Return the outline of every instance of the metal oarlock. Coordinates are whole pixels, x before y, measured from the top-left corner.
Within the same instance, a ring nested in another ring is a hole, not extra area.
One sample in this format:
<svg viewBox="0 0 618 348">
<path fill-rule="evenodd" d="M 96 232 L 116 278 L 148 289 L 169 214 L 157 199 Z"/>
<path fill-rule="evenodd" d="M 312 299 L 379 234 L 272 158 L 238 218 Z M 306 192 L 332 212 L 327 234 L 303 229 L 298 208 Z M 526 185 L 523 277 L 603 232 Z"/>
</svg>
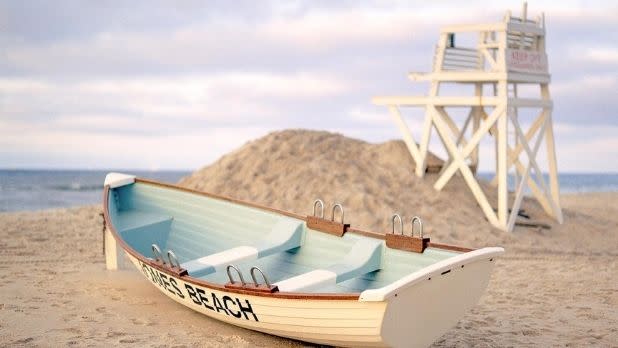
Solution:
<svg viewBox="0 0 618 348">
<path fill-rule="evenodd" d="M 157 244 L 152 244 L 151 247 L 155 261 L 160 261 L 165 264 L 165 259 L 163 258 L 161 250 Z"/>
<path fill-rule="evenodd" d="M 172 268 L 176 268 L 180 269 L 181 267 L 179 262 L 175 254 L 172 250 L 167 250 L 167 256 L 169 263 L 169 264 Z"/>
<path fill-rule="evenodd" d="M 419 238 L 423 239 L 423 226 L 421 218 L 417 216 L 414 216 L 411 221 L 412 225 L 411 235 L 412 237 L 414 236 L 414 232 L 415 222 L 418 222 L 419 228 Z"/>
<path fill-rule="evenodd" d="M 341 222 L 343 225 L 344 221 L 344 210 L 343 206 L 339 203 L 336 203 L 333 207 L 331 213 L 331 221 L 334 221 L 335 213 L 337 207 L 340 209 L 341 213 Z"/>
<path fill-rule="evenodd" d="M 411 222 L 411 230 L 410 235 L 406 235 L 404 231 L 404 225 L 402 217 L 398 214 L 394 214 L 391 219 L 392 225 L 391 233 L 386 233 L 385 238 L 386 246 L 390 248 L 420 253 L 423 253 L 430 243 L 430 239 L 428 237 L 424 237 L 423 232 L 423 225 L 421 219 L 417 216 L 412 217 Z M 396 233 L 396 220 L 399 220 L 400 229 L 400 233 Z M 418 222 L 418 237 L 415 236 L 415 226 Z"/>
<path fill-rule="evenodd" d="M 307 228 L 335 235 L 339 237 L 342 237 L 349 227 L 349 224 L 344 223 L 344 209 L 342 205 L 338 203 L 333 205 L 330 219 L 324 219 L 324 210 L 325 206 L 323 201 L 320 199 L 316 199 L 313 204 L 313 215 L 308 215 L 305 220 Z M 335 212 L 339 208 L 341 221 L 335 221 Z M 319 204 L 320 211 L 317 210 Z"/>
<path fill-rule="evenodd" d="M 319 217 L 323 219 L 324 217 L 324 202 L 320 199 L 316 199 L 313 204 L 313 216 L 316 216 L 316 207 L 318 204 L 320 205 L 321 213 Z"/>
<path fill-rule="evenodd" d="M 256 280 L 255 273 L 256 270 L 261 274 L 263 279 L 266 286 L 270 288 L 272 286 L 271 285 L 264 273 L 261 269 L 255 266 L 250 269 L 250 274 L 256 287 L 260 286 L 259 285 L 258 281 Z"/>
<path fill-rule="evenodd" d="M 395 220 L 397 219 L 399 220 L 400 228 L 400 232 L 402 236 L 404 233 L 404 228 L 403 221 L 400 215 L 398 214 L 394 214 L 391 219 L 392 221 L 392 233 L 395 234 Z"/>
<path fill-rule="evenodd" d="M 226 269 L 227 273 L 230 283 L 234 284 L 235 282 L 230 272 L 230 269 L 234 269 L 237 273 L 239 277 L 241 283 L 244 287 L 246 284 L 246 283 L 240 271 L 236 266 L 232 265 L 228 265 Z"/>
</svg>

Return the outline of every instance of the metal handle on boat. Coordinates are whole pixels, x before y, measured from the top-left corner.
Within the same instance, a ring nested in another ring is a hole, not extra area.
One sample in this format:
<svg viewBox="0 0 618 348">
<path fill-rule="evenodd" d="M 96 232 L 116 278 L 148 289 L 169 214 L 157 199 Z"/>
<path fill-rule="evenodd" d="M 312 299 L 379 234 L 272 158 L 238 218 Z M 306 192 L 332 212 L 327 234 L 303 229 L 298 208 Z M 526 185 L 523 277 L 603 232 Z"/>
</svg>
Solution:
<svg viewBox="0 0 618 348">
<path fill-rule="evenodd" d="M 313 204 L 313 216 L 316 216 L 316 207 L 319 203 L 321 211 L 320 217 L 323 218 L 324 218 L 324 202 L 320 199 L 316 199 Z"/>
<path fill-rule="evenodd" d="M 262 270 L 255 266 L 250 269 L 250 273 L 252 278 L 254 282 L 256 287 L 258 286 L 258 283 L 255 276 L 255 272 L 256 270 L 262 275 L 264 282 L 267 287 L 271 287 L 270 283 Z"/>
<path fill-rule="evenodd" d="M 163 263 L 165 263 L 165 261 L 162 255 L 161 249 L 159 248 L 157 244 L 152 244 L 151 246 L 153 254 L 155 258 L 155 261 L 160 261 Z"/>
<path fill-rule="evenodd" d="M 342 225 L 344 222 L 344 209 L 342 205 L 338 203 L 333 206 L 331 214 L 331 221 L 334 221 L 335 212 L 337 207 L 339 207 L 341 212 L 341 221 Z"/>
<path fill-rule="evenodd" d="M 180 264 L 175 254 L 172 250 L 167 250 L 167 255 L 170 266 L 173 268 L 177 267 L 179 269 L 181 268 Z"/>
<path fill-rule="evenodd" d="M 414 216 L 412 219 L 412 225 L 411 236 L 414 236 L 414 230 L 415 222 L 418 222 L 419 228 L 419 238 L 423 238 L 423 228 L 422 221 L 419 216 Z"/>
<path fill-rule="evenodd" d="M 392 233 L 395 234 L 395 220 L 398 219 L 400 224 L 400 229 L 401 235 L 404 235 L 404 230 L 403 221 L 400 215 L 398 214 L 394 214 L 391 219 L 392 219 Z"/>
<path fill-rule="evenodd" d="M 230 269 L 235 269 L 240 279 L 241 284 L 245 287 L 246 283 L 240 271 L 236 266 L 232 265 L 228 265 L 226 270 L 230 283 L 234 284 L 235 282 L 230 272 Z"/>
</svg>

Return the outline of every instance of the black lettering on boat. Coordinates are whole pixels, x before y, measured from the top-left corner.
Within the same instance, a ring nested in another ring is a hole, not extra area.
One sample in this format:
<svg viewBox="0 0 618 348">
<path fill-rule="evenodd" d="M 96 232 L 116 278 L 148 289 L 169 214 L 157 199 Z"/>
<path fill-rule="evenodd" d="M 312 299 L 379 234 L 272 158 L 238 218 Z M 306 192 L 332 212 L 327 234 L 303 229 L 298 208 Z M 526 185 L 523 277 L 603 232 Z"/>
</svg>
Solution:
<svg viewBox="0 0 618 348">
<path fill-rule="evenodd" d="M 206 293 L 203 289 L 195 287 L 198 294 L 198 296 L 202 304 L 207 308 L 212 311 L 214 311 L 214 308 L 208 304 L 208 296 L 207 298 Z"/>
<path fill-rule="evenodd" d="M 226 313 L 225 314 L 229 315 L 229 314 L 226 309 L 221 303 L 214 293 L 212 293 L 212 295 L 213 303 L 217 312 L 221 312 L 219 311 L 222 310 Z"/>
<path fill-rule="evenodd" d="M 225 307 L 233 317 L 240 318 L 241 316 L 241 312 L 239 311 L 236 312 L 232 310 L 228 304 L 229 301 L 230 303 L 231 301 L 232 305 L 236 305 L 236 302 L 230 297 L 226 295 L 221 299 L 223 299 L 223 303 Z"/>
<path fill-rule="evenodd" d="M 143 272 L 148 279 L 150 279 L 148 272 L 148 266 L 145 264 L 140 262 L 141 266 L 141 268 Z"/>
<path fill-rule="evenodd" d="M 251 305 L 248 300 L 245 300 L 247 306 L 245 307 L 242 306 L 240 299 L 237 298 L 236 300 L 239 308 L 247 320 L 249 320 L 249 318 L 247 315 L 247 313 L 251 313 L 253 316 L 256 322 L 258 322 L 259 321 L 257 317 L 253 311 Z"/>
<path fill-rule="evenodd" d="M 188 296 L 192 302 L 198 305 L 203 306 L 209 310 L 214 311 L 238 318 L 244 317 L 246 320 L 250 320 L 249 312 L 256 322 L 259 321 L 257 315 L 253 312 L 253 308 L 248 300 L 243 300 L 246 305 L 244 305 L 239 298 L 233 298 L 226 295 L 220 300 L 215 293 L 207 292 L 200 288 L 191 286 L 188 282 L 183 284 Z M 142 271 L 151 282 L 165 289 L 169 292 L 183 299 L 187 298 L 179 286 L 179 282 L 174 278 L 153 268 L 146 264 L 140 262 Z"/>
<path fill-rule="evenodd" d="M 175 292 L 170 289 L 171 285 L 169 282 L 166 274 L 159 272 L 160 278 L 162 279 L 163 283 L 163 287 L 168 291 L 173 294 L 175 294 Z"/>
<path fill-rule="evenodd" d="M 172 286 L 175 290 L 177 295 L 181 298 L 184 299 L 185 297 L 184 295 L 178 286 L 177 280 L 171 277 L 169 279 Z"/>
<path fill-rule="evenodd" d="M 189 284 L 185 283 L 185 287 L 191 300 L 196 304 L 201 305 L 201 301 L 200 300 L 197 296 L 196 292 L 194 290 Z"/>
<path fill-rule="evenodd" d="M 155 282 L 161 286 L 162 284 L 162 282 L 158 274 L 158 272 L 154 270 L 150 267 L 148 267 L 148 269 L 150 273 L 152 281 Z"/>
</svg>

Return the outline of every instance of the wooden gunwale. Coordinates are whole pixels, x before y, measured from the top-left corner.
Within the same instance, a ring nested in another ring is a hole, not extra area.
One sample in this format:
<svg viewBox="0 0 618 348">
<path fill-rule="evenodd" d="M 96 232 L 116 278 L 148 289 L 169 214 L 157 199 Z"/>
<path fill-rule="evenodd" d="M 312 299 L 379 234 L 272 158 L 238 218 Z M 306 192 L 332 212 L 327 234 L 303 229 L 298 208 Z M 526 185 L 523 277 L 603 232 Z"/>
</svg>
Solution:
<svg viewBox="0 0 618 348">
<path fill-rule="evenodd" d="M 103 191 L 103 206 L 104 218 L 106 226 L 110 231 L 115 239 L 125 251 L 143 263 L 167 275 L 182 279 L 184 281 L 192 284 L 219 291 L 255 296 L 289 299 L 334 300 L 358 300 L 361 293 L 312 293 L 278 292 L 271 293 L 251 291 L 226 287 L 225 286 L 195 278 L 188 275 L 179 276 L 167 268 L 162 266 L 154 260 L 150 259 L 139 253 L 126 243 L 119 235 L 111 221 L 109 213 L 109 196 L 110 186 L 106 185 Z M 306 216 L 301 215 L 286 211 L 228 197 L 216 194 L 195 190 L 174 185 L 141 178 L 135 178 L 135 183 L 142 183 L 186 192 L 263 210 L 272 212 L 304 221 L 306 221 Z M 381 233 L 366 231 L 350 227 L 345 232 L 383 240 L 385 239 L 385 235 Z M 474 249 L 435 243 L 429 243 L 428 247 L 438 248 L 448 250 L 462 252 L 468 252 Z"/>
</svg>

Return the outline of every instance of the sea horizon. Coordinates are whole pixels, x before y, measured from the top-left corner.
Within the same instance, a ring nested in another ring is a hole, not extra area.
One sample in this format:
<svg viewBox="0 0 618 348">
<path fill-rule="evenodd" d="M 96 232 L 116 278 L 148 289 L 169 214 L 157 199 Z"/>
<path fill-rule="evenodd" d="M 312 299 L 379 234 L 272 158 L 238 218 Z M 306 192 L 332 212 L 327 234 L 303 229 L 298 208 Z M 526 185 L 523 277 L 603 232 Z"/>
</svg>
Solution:
<svg viewBox="0 0 618 348">
<path fill-rule="evenodd" d="M 133 174 L 142 177 L 169 183 L 176 183 L 183 177 L 190 174 L 195 170 L 187 170 L 99 169 L 12 169 L 0 169 L 0 212 L 23 211 L 34 211 L 96 204 L 101 202 L 101 193 L 105 176 L 108 172 L 121 172 Z M 562 193 L 618 192 L 618 173 L 595 172 L 583 173 L 565 173 L 558 174 Z M 493 177 L 493 173 L 487 172 L 480 172 L 476 175 L 482 179 L 489 180 Z M 510 190 L 514 190 L 514 179 L 510 176 L 509 185 Z"/>
</svg>

